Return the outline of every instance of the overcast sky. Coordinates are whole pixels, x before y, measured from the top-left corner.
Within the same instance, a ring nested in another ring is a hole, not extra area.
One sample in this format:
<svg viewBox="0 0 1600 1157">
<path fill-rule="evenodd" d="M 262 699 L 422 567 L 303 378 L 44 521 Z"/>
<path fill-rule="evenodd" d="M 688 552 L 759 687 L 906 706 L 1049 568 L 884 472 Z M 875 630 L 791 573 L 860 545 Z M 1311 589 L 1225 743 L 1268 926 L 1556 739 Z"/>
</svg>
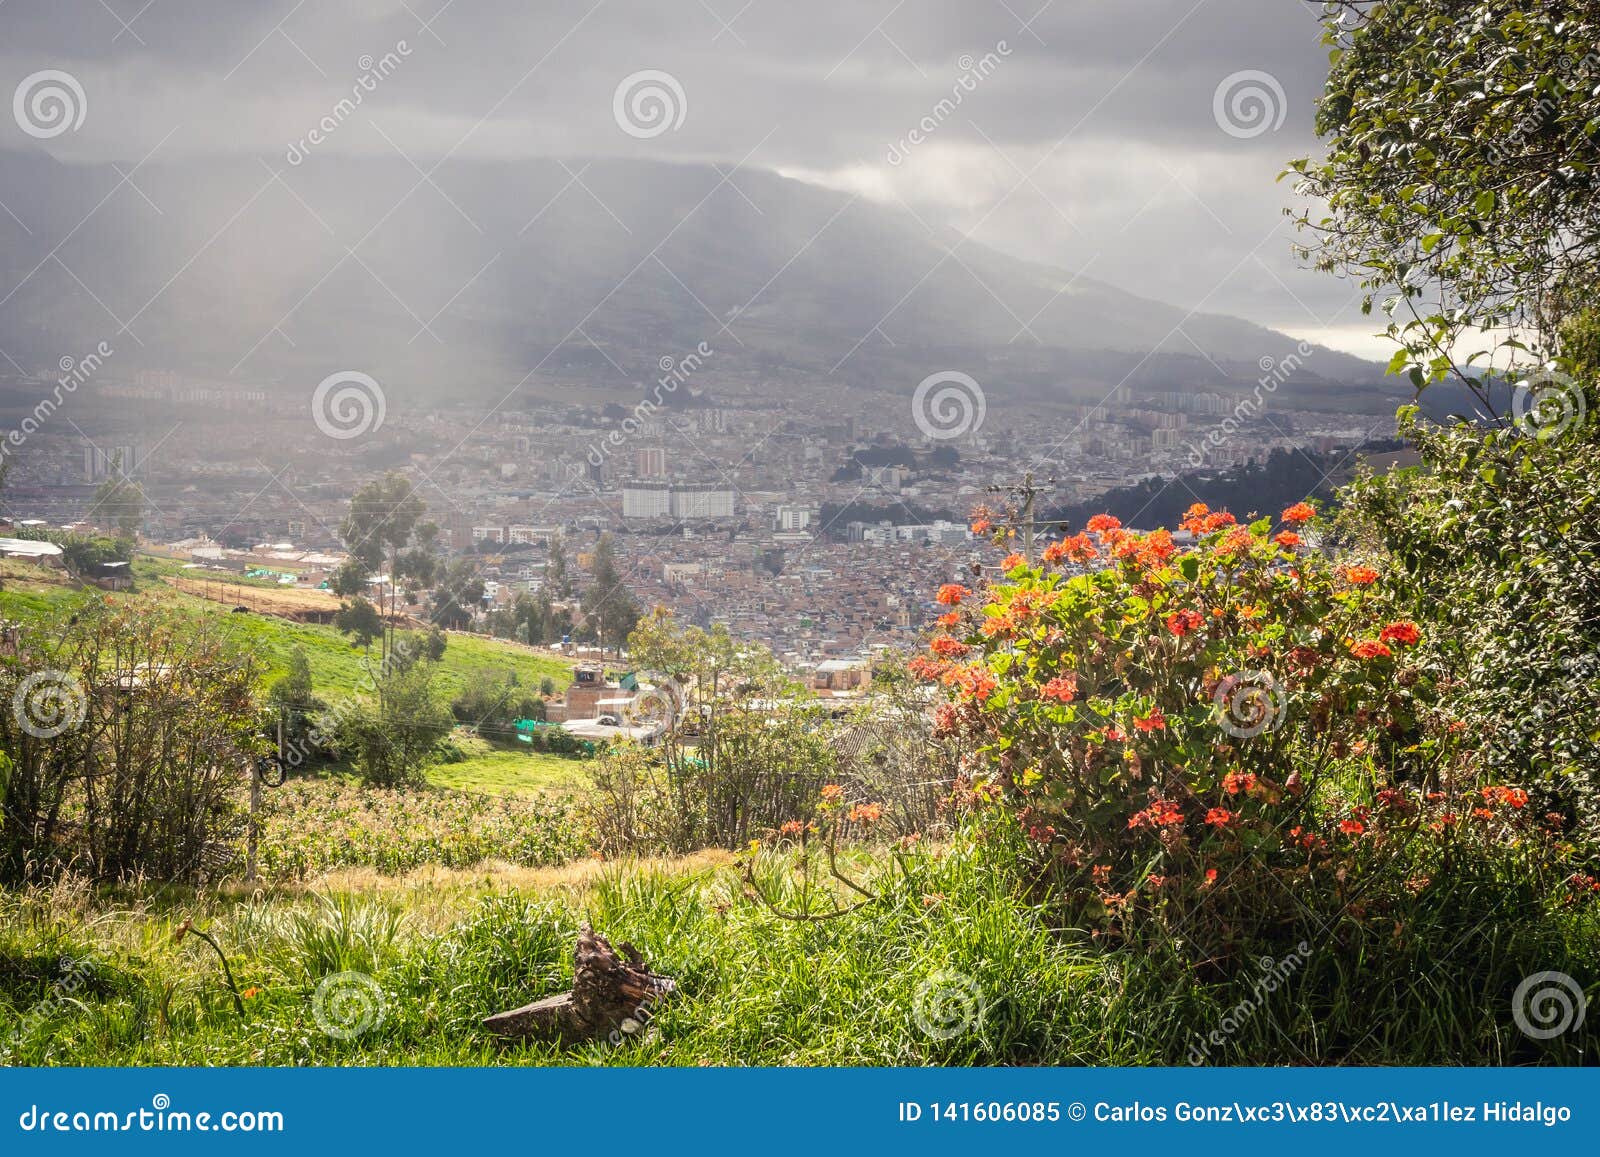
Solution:
<svg viewBox="0 0 1600 1157">
<path fill-rule="evenodd" d="M 389 54 L 392 63 L 318 150 L 394 157 L 397 149 L 425 169 L 441 158 L 645 156 L 762 168 L 866 194 L 1025 258 L 1060 265 L 1181 306 L 1230 313 L 1364 355 L 1386 353 L 1343 282 L 1299 268 L 1289 250 L 1288 185 L 1275 182 L 1285 160 L 1315 150 L 1311 122 L 1326 63 L 1312 4 L 1290 0 L 446 0 L 0 0 L 0 92 L 12 93 L 43 69 L 67 72 L 83 90 L 82 124 L 53 136 L 27 135 L 8 116 L 0 126 L 0 202 L 5 196 L 4 150 L 44 148 L 63 161 L 135 163 L 153 151 L 162 159 L 248 154 L 278 162 Z M 650 118 L 652 86 L 670 105 L 665 123 Z"/>
</svg>

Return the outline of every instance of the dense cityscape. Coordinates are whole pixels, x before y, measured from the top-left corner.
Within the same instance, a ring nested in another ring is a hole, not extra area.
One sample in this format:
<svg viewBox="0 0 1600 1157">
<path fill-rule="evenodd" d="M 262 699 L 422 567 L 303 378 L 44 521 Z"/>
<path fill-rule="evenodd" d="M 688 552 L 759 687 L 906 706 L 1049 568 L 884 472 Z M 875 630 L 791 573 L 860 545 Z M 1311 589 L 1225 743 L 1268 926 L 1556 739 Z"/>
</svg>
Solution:
<svg viewBox="0 0 1600 1157">
<path fill-rule="evenodd" d="M 59 382 L 13 374 L 5 384 L 15 438 L 5 511 L 14 522 L 95 530 L 97 489 L 110 477 L 125 477 L 144 496 L 139 532 L 145 547 L 209 571 L 269 573 L 298 588 L 322 589 L 345 555 L 338 527 L 356 487 L 385 470 L 400 470 L 412 478 L 445 555 L 470 559 L 485 586 L 472 620 L 482 630 L 488 614 L 540 589 L 554 539 L 582 565 L 602 534 L 612 536 L 623 580 L 638 602 L 763 643 L 796 667 L 914 644 L 928 622 L 930 581 L 959 576 L 983 551 L 968 527 L 970 513 L 1028 463 L 1042 463 L 1040 507 L 1075 505 L 1137 482 L 1261 462 L 1284 449 L 1323 453 L 1354 448 L 1393 430 L 1392 409 L 1375 397 L 1367 414 L 1296 409 L 1272 394 L 1293 369 L 1270 367 L 1253 387 L 1223 391 L 1124 386 L 1049 407 L 986 405 L 981 386 L 959 374 L 943 428 L 912 397 L 803 383 L 755 382 L 700 364 L 613 391 L 614 402 L 566 403 L 518 394 L 490 413 L 476 400 L 414 408 L 381 393 L 352 400 L 354 427 L 319 426 L 311 393 L 141 370 L 123 379 L 112 361 L 72 388 L 54 412 L 29 412 Z M 589 383 L 551 381 L 544 395 L 605 397 Z M 791 404 L 809 386 L 817 406 Z"/>
</svg>

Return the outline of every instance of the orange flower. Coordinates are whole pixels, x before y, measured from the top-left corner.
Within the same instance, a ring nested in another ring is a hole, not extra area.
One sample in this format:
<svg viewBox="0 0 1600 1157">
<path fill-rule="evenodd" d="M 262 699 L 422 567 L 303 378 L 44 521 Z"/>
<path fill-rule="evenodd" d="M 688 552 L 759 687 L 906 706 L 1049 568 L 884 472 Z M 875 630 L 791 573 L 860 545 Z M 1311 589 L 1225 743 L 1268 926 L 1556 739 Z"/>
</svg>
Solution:
<svg viewBox="0 0 1600 1157">
<path fill-rule="evenodd" d="M 877 802 L 853 805 L 847 816 L 849 821 L 870 824 L 878 821 L 882 815 L 882 807 Z"/>
<path fill-rule="evenodd" d="M 1366 829 L 1364 824 L 1361 821 L 1353 819 L 1347 819 L 1340 822 L 1339 829 L 1342 833 L 1349 835 L 1358 836 L 1364 833 Z"/>
<path fill-rule="evenodd" d="M 1345 580 L 1353 585 L 1366 586 L 1373 584 L 1378 578 L 1378 572 L 1372 568 L 1365 566 L 1355 565 L 1344 568 L 1343 573 Z"/>
<path fill-rule="evenodd" d="M 1097 554 L 1096 547 L 1087 534 L 1077 534 L 1064 539 L 1062 545 L 1066 548 L 1067 556 L 1071 561 L 1082 563 L 1093 560 Z"/>
<path fill-rule="evenodd" d="M 1297 502 L 1283 511 L 1280 517 L 1283 522 L 1296 524 L 1310 521 L 1316 517 L 1316 510 L 1306 502 Z"/>
<path fill-rule="evenodd" d="M 1246 527 L 1236 527 L 1223 538 L 1216 548 L 1220 554 L 1236 554 L 1247 551 L 1257 543 L 1253 534 Z"/>
<path fill-rule="evenodd" d="M 240 995 L 242 999 L 251 999 L 261 994 L 263 990 L 256 986 L 247 987 Z"/>
<path fill-rule="evenodd" d="M 832 803 L 842 799 L 844 792 L 844 788 L 838 784 L 826 784 L 820 790 L 820 795 L 823 801 Z"/>
<path fill-rule="evenodd" d="M 1122 524 L 1118 518 L 1105 513 L 1092 516 L 1086 524 L 1086 530 L 1090 532 L 1103 533 L 1121 528 Z"/>
<path fill-rule="evenodd" d="M 933 652 L 942 658 L 951 659 L 963 657 L 970 651 L 971 647 L 947 635 L 940 635 L 932 639 L 930 647 Z"/>
<path fill-rule="evenodd" d="M 1214 885 L 1218 876 L 1218 870 L 1215 868 L 1208 868 L 1205 873 L 1205 886 L 1208 887 Z"/>
<path fill-rule="evenodd" d="M 1286 548 L 1294 548 L 1302 545 L 1302 540 L 1300 535 L 1292 531 L 1285 530 L 1279 533 L 1274 537 L 1273 541 L 1279 545 Z"/>
<path fill-rule="evenodd" d="M 1136 729 L 1148 733 L 1164 729 L 1166 724 L 1165 718 L 1159 707 L 1152 709 L 1148 715 L 1134 718 L 1134 725 Z"/>
<path fill-rule="evenodd" d="M 1183 818 L 1181 812 L 1173 802 L 1162 799 L 1154 799 L 1149 806 L 1129 817 L 1128 828 L 1157 827 L 1165 827 L 1181 824 Z"/>
<path fill-rule="evenodd" d="M 1025 564 L 1025 558 L 1019 553 L 1011 553 L 1004 557 L 1000 563 L 1002 571 L 1009 571 Z"/>
<path fill-rule="evenodd" d="M 1381 630 L 1379 637 L 1382 642 L 1396 642 L 1406 645 L 1414 645 L 1420 640 L 1420 634 L 1418 628 L 1412 621 L 1398 621 L 1389 624 Z"/>
<path fill-rule="evenodd" d="M 1223 828 L 1231 826 L 1238 817 L 1234 813 L 1225 808 L 1219 807 L 1213 807 L 1208 810 L 1204 822 L 1208 825 Z"/>
<path fill-rule="evenodd" d="M 958 625 L 960 621 L 959 613 L 953 611 L 938 616 L 935 621 L 937 626 L 947 629 L 952 628 Z"/>
<path fill-rule="evenodd" d="M 985 618 L 979 625 L 980 632 L 988 638 L 1014 629 L 1014 623 L 1010 615 L 999 615 Z"/>
<path fill-rule="evenodd" d="M 1204 623 L 1204 618 L 1199 612 L 1192 610 L 1175 611 L 1167 617 L 1166 622 L 1167 629 L 1174 635 L 1181 637 L 1201 627 Z"/>
<path fill-rule="evenodd" d="M 1225 511 L 1212 512 L 1205 503 L 1195 503 L 1188 510 L 1180 523 L 1181 528 L 1199 536 L 1208 535 L 1226 526 L 1235 525 L 1237 520 L 1233 515 Z"/>
<path fill-rule="evenodd" d="M 1509 806 L 1515 809 L 1522 809 L 1529 802 L 1529 795 L 1524 789 L 1501 786 L 1491 786 L 1481 789 L 1481 793 L 1486 802 L 1498 802 Z"/>
<path fill-rule="evenodd" d="M 1041 698 L 1057 700 L 1062 703 L 1069 703 L 1076 697 L 1078 688 L 1076 677 L 1072 675 L 1053 677 L 1040 688 L 1040 694 Z"/>
<path fill-rule="evenodd" d="M 1146 536 L 1140 549 L 1140 559 L 1145 565 L 1150 566 L 1166 562 L 1177 550 L 1170 533 L 1164 529 L 1159 529 Z"/>
<path fill-rule="evenodd" d="M 802 824 L 796 820 L 790 820 L 781 825 L 779 831 L 781 835 L 788 836 L 797 836 L 801 834 L 804 829 Z"/>
<path fill-rule="evenodd" d="M 940 605 L 955 606 L 960 605 L 963 599 L 972 593 L 968 588 L 960 584 L 946 583 L 939 588 L 935 599 Z"/>
<path fill-rule="evenodd" d="M 992 528 L 992 523 L 989 519 L 983 518 L 972 521 L 970 528 L 972 533 L 976 535 L 986 535 Z"/>
<path fill-rule="evenodd" d="M 1361 640 L 1351 646 L 1351 653 L 1357 658 L 1364 660 L 1391 657 L 1392 653 L 1388 646 L 1378 640 Z"/>
<path fill-rule="evenodd" d="M 986 701 L 997 687 L 997 681 L 987 669 L 981 666 L 970 666 L 957 669 L 954 673 L 954 680 L 964 694 L 981 704 Z"/>
<path fill-rule="evenodd" d="M 1224 777 L 1222 786 L 1228 795 L 1237 795 L 1242 791 L 1248 793 L 1256 787 L 1258 781 L 1256 774 L 1236 771 L 1230 771 Z"/>
</svg>

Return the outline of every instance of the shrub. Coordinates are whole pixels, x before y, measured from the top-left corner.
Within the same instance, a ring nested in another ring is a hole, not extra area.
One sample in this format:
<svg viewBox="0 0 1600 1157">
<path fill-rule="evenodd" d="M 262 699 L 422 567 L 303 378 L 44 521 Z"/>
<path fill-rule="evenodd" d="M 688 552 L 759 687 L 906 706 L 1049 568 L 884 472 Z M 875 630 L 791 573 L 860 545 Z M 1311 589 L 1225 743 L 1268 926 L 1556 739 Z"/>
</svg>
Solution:
<svg viewBox="0 0 1600 1157">
<path fill-rule="evenodd" d="M 523 719 L 544 720 L 545 714 L 544 701 L 520 684 L 515 673 L 502 674 L 495 669 L 474 671 L 451 704 L 451 711 L 457 721 L 472 727 L 481 734 L 504 736 L 510 732 L 517 721 Z"/>
<path fill-rule="evenodd" d="M 938 730 L 975 738 L 988 777 L 978 776 L 973 791 L 1003 800 L 1032 840 L 1061 901 L 1118 935 L 1129 935 L 1146 915 L 1204 959 L 1221 959 L 1245 940 L 1269 940 L 1299 926 L 1302 911 L 1340 912 L 1354 895 L 1344 882 L 1386 872 L 1403 879 L 1415 837 L 1427 832 L 1441 848 L 1461 839 L 1510 840 L 1504 819 L 1526 815 L 1527 793 L 1477 801 L 1494 819 L 1468 829 L 1468 794 L 1482 787 L 1463 772 L 1455 732 L 1437 707 L 1438 673 L 1424 661 L 1422 630 L 1398 613 L 1392 592 L 1375 569 L 1354 562 L 1334 563 L 1310 548 L 1316 513 L 1303 503 L 1249 526 L 1196 503 L 1182 524 L 1194 544 L 1185 550 L 1167 530 L 1136 534 L 1106 515 L 1047 549 L 1038 567 L 1010 556 L 1002 578 L 980 596 L 952 584 L 941 588 L 938 601 L 949 606 L 929 654 L 912 661 L 913 672 L 948 687 L 952 697 L 937 709 Z"/>
<path fill-rule="evenodd" d="M 1600 536 L 1600 438 L 1582 421 L 1535 437 L 1517 427 L 1483 429 L 1469 426 L 1425 427 L 1407 413 L 1404 427 L 1424 456 L 1420 470 L 1360 479 L 1349 489 L 1348 527 L 1383 557 L 1393 581 L 1430 629 L 1424 647 L 1431 663 L 1449 673 L 1449 711 L 1474 739 L 1474 754 L 1486 777 L 1547 783 L 1561 798 L 1563 811 L 1582 811 L 1591 826 L 1600 816 L 1600 735 L 1593 722 L 1600 711 L 1600 620 L 1600 573 L 1594 562 Z M 1593 408 L 1578 380 L 1561 387 L 1580 408 Z"/>
<path fill-rule="evenodd" d="M 58 637 L 30 631 L 0 663 L 0 746 L 10 765 L 0 787 L 0 882 L 48 876 L 71 862 L 101 879 L 146 874 L 163 880 L 190 877 L 208 870 L 240 826 L 247 766 L 263 749 L 251 700 L 253 663 L 209 629 L 129 606 L 94 601 L 75 614 Z"/>
</svg>

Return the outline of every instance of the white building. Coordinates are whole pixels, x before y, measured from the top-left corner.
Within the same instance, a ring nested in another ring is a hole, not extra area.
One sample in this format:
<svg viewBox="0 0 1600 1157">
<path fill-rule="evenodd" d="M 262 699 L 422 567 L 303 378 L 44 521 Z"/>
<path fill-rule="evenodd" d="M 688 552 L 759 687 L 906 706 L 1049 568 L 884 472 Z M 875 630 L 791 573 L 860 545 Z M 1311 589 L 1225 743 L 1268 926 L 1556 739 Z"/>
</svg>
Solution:
<svg viewBox="0 0 1600 1157">
<path fill-rule="evenodd" d="M 734 513 L 735 496 L 732 489 L 714 484 L 686 484 L 672 487 L 670 493 L 670 514 L 676 519 L 704 519 L 731 518 Z"/>
<path fill-rule="evenodd" d="M 624 518 L 645 518 L 666 517 L 672 513 L 672 488 L 664 483 L 633 482 L 625 484 L 622 492 L 623 502 L 622 513 Z"/>
</svg>

